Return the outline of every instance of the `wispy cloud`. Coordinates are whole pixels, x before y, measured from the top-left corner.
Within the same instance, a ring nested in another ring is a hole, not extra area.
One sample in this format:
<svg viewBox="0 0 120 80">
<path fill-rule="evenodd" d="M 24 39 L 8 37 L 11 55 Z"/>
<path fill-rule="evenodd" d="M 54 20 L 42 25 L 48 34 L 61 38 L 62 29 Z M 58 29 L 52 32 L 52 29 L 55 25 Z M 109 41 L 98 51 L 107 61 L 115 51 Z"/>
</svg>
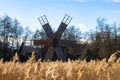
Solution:
<svg viewBox="0 0 120 80">
<path fill-rule="evenodd" d="M 114 2 L 120 2 L 120 0 L 111 0 Z"/>
<path fill-rule="evenodd" d="M 88 31 L 87 26 L 83 24 L 79 23 L 81 24 L 78 24 L 78 26 L 82 32 L 84 32 Z"/>
<path fill-rule="evenodd" d="M 64 4 L 55 4 L 60 7 L 65 8 L 67 6 Z"/>
<path fill-rule="evenodd" d="M 83 3 L 81 2 L 89 2 L 98 1 L 100 0 L 72 0 L 74 1 Z"/>
<path fill-rule="evenodd" d="M 120 13 L 120 10 L 114 10 L 111 12 L 116 13 Z"/>
<path fill-rule="evenodd" d="M 100 2 L 98 1 L 107 2 L 113 2 L 120 3 L 120 0 L 74 0 L 72 1 L 82 2 L 80 3 L 85 2 Z"/>
<path fill-rule="evenodd" d="M 82 2 L 86 2 L 86 0 L 75 0 L 73 1 Z"/>
</svg>

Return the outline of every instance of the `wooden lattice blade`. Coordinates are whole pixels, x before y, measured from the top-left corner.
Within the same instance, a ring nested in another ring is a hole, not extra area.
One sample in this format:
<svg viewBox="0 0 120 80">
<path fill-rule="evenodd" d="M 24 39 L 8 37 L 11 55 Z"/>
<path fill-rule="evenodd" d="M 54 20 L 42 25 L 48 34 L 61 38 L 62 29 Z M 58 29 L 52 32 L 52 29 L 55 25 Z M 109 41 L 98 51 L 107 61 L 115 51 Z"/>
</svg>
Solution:
<svg viewBox="0 0 120 80">
<path fill-rule="evenodd" d="M 48 49 L 44 60 L 46 61 L 51 60 L 52 60 L 54 53 L 54 47 L 50 46 Z"/>
<path fill-rule="evenodd" d="M 54 38 L 54 34 L 49 24 L 49 23 L 42 25 L 43 28 L 46 34 L 49 39 L 53 39 Z"/>
<path fill-rule="evenodd" d="M 66 13 L 63 19 L 58 28 L 58 29 L 55 34 L 55 38 L 60 39 L 60 38 L 62 35 L 62 34 L 65 30 L 69 23 L 70 23 L 72 19 L 73 18 L 68 15 Z"/>
<path fill-rule="evenodd" d="M 53 39 L 54 38 L 54 34 L 47 19 L 45 15 L 44 15 L 39 18 L 38 19 L 42 26 L 46 34 L 49 39 Z"/>
<path fill-rule="evenodd" d="M 61 47 L 56 47 L 55 50 L 57 56 L 59 60 L 61 60 L 65 62 L 66 60 L 67 62 L 66 56 L 63 52 Z"/>
<path fill-rule="evenodd" d="M 55 38 L 60 39 L 60 38 L 62 35 L 62 34 L 65 30 L 67 26 L 66 24 L 62 22 L 58 28 L 58 29 L 55 33 Z"/>
</svg>

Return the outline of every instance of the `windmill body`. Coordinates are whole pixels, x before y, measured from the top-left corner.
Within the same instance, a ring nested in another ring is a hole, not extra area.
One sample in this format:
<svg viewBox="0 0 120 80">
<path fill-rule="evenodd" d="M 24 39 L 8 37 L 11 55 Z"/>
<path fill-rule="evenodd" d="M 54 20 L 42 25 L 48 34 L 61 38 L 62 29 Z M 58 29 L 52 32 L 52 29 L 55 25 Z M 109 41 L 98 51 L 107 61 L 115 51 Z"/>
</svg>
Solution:
<svg viewBox="0 0 120 80">
<path fill-rule="evenodd" d="M 72 19 L 72 17 L 70 17 L 70 16 L 66 14 L 60 24 L 56 32 L 54 33 L 51 28 L 49 23 L 45 15 L 44 15 L 39 18 L 38 19 L 44 30 L 46 34 L 48 39 L 46 40 L 34 40 L 34 45 L 38 46 L 41 45 L 48 46 L 47 49 L 46 53 L 45 54 L 44 60 L 48 61 L 46 60 L 52 60 L 54 55 L 54 52 L 57 56 L 58 60 L 67 61 L 67 57 L 65 52 L 63 51 L 62 47 L 67 47 L 74 46 L 76 43 L 76 41 L 64 40 L 62 40 L 60 39 L 67 26 L 68 26 Z"/>
</svg>

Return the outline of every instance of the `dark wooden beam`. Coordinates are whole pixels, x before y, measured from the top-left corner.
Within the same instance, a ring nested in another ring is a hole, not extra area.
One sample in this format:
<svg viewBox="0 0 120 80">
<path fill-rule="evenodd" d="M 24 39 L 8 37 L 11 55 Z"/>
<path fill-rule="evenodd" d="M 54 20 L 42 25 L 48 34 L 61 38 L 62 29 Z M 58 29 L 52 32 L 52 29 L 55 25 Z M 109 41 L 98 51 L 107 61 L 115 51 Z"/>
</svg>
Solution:
<svg viewBox="0 0 120 80">
<path fill-rule="evenodd" d="M 58 40 L 58 46 L 69 47 L 76 47 L 76 45 L 79 44 L 75 41 L 65 40 Z M 34 45 L 37 46 L 43 45 L 48 46 L 53 46 L 53 40 L 34 40 Z"/>
<path fill-rule="evenodd" d="M 34 40 L 34 45 L 37 46 L 43 45 L 48 46 L 52 46 L 52 40 Z"/>
</svg>

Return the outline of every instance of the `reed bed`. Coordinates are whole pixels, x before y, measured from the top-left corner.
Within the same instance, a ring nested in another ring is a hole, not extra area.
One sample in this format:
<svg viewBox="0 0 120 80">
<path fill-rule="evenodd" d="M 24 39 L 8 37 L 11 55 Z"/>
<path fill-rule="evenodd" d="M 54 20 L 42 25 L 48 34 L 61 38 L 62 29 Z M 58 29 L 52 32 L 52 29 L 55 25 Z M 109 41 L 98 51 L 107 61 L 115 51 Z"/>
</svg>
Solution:
<svg viewBox="0 0 120 80">
<path fill-rule="evenodd" d="M 0 80 L 120 80 L 120 59 L 119 59 L 115 62 L 110 60 L 115 57 L 112 57 L 110 59 L 107 63 L 105 59 L 101 60 L 103 61 L 92 61 L 88 62 L 79 60 L 71 61 L 73 60 L 68 60 L 68 62 L 56 61 L 52 62 L 52 61 L 45 62 L 41 62 L 41 60 L 40 60 L 36 62 L 33 55 L 27 62 L 23 63 L 19 62 L 17 56 L 18 55 L 15 55 L 12 61 L 3 63 L 3 61 L 1 58 L 0 63 Z"/>
</svg>

